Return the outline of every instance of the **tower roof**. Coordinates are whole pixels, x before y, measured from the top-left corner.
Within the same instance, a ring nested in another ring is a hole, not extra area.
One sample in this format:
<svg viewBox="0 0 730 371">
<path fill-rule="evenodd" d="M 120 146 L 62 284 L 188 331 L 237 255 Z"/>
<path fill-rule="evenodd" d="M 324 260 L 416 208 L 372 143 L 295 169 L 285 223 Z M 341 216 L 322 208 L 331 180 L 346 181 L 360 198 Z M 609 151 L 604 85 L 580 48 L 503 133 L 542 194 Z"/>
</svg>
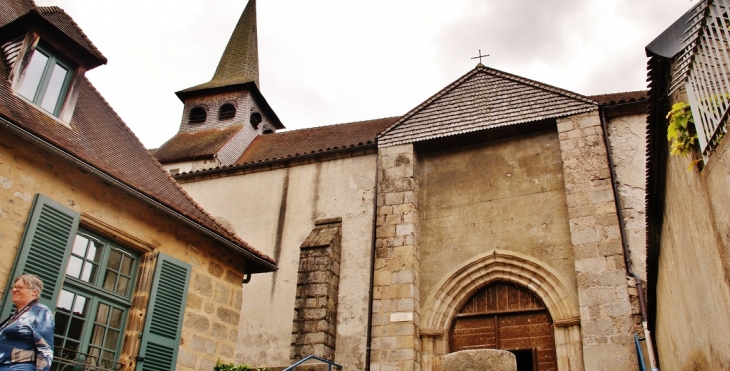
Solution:
<svg viewBox="0 0 730 371">
<path fill-rule="evenodd" d="M 245 84 L 253 82 L 258 89 L 259 81 L 258 48 L 257 41 L 256 0 L 249 0 L 231 36 L 217 67 L 214 76 L 209 82 L 185 89 L 176 93 L 179 97 L 191 92 L 228 86 Z"/>
</svg>

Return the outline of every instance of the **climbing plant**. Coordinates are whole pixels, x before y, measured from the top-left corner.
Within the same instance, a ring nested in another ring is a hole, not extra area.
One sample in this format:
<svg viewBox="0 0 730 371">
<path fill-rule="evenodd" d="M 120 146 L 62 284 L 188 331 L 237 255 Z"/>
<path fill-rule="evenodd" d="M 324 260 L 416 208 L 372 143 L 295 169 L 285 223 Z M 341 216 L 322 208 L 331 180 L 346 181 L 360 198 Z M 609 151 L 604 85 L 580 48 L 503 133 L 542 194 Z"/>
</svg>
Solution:
<svg viewBox="0 0 730 371">
<path fill-rule="evenodd" d="M 671 110 L 667 115 L 670 121 L 667 133 L 667 138 L 671 143 L 671 155 L 681 155 L 686 156 L 691 153 L 692 147 L 697 140 L 697 135 L 694 131 L 694 122 L 690 105 L 684 102 L 678 102 L 673 105 Z"/>
</svg>

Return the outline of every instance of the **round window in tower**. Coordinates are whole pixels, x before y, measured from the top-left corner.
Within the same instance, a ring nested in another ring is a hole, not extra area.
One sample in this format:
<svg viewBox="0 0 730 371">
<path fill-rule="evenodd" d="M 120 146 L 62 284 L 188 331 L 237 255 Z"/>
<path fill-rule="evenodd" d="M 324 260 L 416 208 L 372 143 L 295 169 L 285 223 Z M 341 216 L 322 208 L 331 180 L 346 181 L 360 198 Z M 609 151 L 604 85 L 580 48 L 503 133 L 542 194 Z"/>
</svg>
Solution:
<svg viewBox="0 0 730 371">
<path fill-rule="evenodd" d="M 220 120 L 229 119 L 235 117 L 236 113 L 236 108 L 233 104 L 229 103 L 226 103 L 221 106 L 219 110 L 219 118 Z"/>
<path fill-rule="evenodd" d="M 259 124 L 263 121 L 262 119 L 262 115 L 258 112 L 252 112 L 250 116 L 250 122 L 254 129 L 258 129 Z"/>
<path fill-rule="evenodd" d="M 189 122 L 192 123 L 196 123 L 205 122 L 206 118 L 207 118 L 207 114 L 206 110 L 202 107 L 195 107 L 189 111 Z"/>
</svg>

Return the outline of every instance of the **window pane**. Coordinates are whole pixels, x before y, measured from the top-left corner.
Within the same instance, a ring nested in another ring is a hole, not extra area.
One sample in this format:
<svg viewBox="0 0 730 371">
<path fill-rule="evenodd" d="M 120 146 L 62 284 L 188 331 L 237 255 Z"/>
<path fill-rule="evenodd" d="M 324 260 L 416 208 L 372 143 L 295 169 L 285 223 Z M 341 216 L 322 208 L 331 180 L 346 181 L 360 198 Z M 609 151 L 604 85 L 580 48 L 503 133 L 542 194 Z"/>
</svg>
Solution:
<svg viewBox="0 0 730 371">
<path fill-rule="evenodd" d="M 61 94 L 65 79 L 68 73 L 67 69 L 57 63 L 53 68 L 53 71 L 47 86 L 44 97 L 41 104 L 42 108 L 52 113 L 55 113 L 55 108 Z"/>
<path fill-rule="evenodd" d="M 114 291 L 115 284 L 116 282 L 117 274 L 111 271 L 107 270 L 106 277 L 104 283 L 103 288 L 110 291 Z"/>
<path fill-rule="evenodd" d="M 109 329 L 111 330 L 108 330 L 106 338 L 104 344 L 104 348 L 109 349 L 116 349 L 117 344 L 119 337 L 119 332 L 114 330 Z"/>
<path fill-rule="evenodd" d="M 68 338 L 76 340 L 80 340 L 81 339 L 82 331 L 85 321 L 81 319 L 77 318 L 72 318 L 71 320 L 71 324 L 68 330 L 67 337 Z"/>
<path fill-rule="evenodd" d="M 96 321 L 97 323 L 106 324 L 109 312 L 110 307 L 108 305 L 101 303 L 103 304 L 99 304 L 99 306 L 96 317 Z"/>
<path fill-rule="evenodd" d="M 109 326 L 115 328 L 119 329 L 121 326 L 122 316 L 124 312 L 122 310 L 115 308 L 113 308 L 109 322 Z"/>
<path fill-rule="evenodd" d="M 103 341 L 104 335 L 104 327 L 98 325 L 94 325 L 94 328 L 92 334 L 92 339 L 91 337 L 90 343 L 94 345 L 101 346 Z"/>
<path fill-rule="evenodd" d="M 62 312 L 57 310 L 55 316 L 55 333 L 58 334 L 65 334 L 68 326 L 70 317 L 66 314 Z"/>
<path fill-rule="evenodd" d="M 61 310 L 65 310 L 70 312 L 73 302 L 74 294 L 65 290 L 62 290 L 59 296 L 58 302 L 57 305 L 57 309 Z"/>
<path fill-rule="evenodd" d="M 125 275 L 131 275 L 132 268 L 133 264 L 132 265 L 133 261 L 132 258 L 128 256 L 123 256 L 122 266 L 120 272 Z"/>
<path fill-rule="evenodd" d="M 81 296 L 77 296 L 75 305 L 74 306 L 74 314 L 81 315 L 82 317 L 86 317 L 87 308 L 87 300 L 86 298 Z"/>
<path fill-rule="evenodd" d="M 112 250 L 109 255 L 109 258 L 107 266 L 112 269 L 119 271 L 120 263 L 122 256 L 122 254 L 118 251 Z"/>
<path fill-rule="evenodd" d="M 81 256 L 85 256 L 86 248 L 88 244 L 88 240 L 85 236 L 77 235 L 75 239 L 72 251 L 75 254 Z"/>
<path fill-rule="evenodd" d="M 93 241 L 93 243 L 90 248 L 87 256 L 85 257 L 89 260 L 98 263 L 101 255 L 96 252 L 103 247 L 103 244 L 97 241 Z"/>
<path fill-rule="evenodd" d="M 36 92 L 43 74 L 48 58 L 37 50 L 35 50 L 28 65 L 25 70 L 25 76 L 23 79 L 22 85 L 18 91 L 21 95 L 30 100 L 34 100 Z"/>
<path fill-rule="evenodd" d="M 66 271 L 66 274 L 75 278 L 79 278 L 80 276 L 82 266 L 83 262 L 81 259 L 75 256 L 71 256 L 68 263 Z"/>
<path fill-rule="evenodd" d="M 81 279 L 87 282 L 93 283 L 95 280 L 96 266 L 92 264 L 87 262 L 84 268 L 80 278 Z"/>
<path fill-rule="evenodd" d="M 129 279 L 125 277 L 121 276 L 120 275 L 118 282 L 118 284 L 116 292 L 117 293 L 121 295 L 127 295 L 128 288 L 129 284 Z"/>
</svg>

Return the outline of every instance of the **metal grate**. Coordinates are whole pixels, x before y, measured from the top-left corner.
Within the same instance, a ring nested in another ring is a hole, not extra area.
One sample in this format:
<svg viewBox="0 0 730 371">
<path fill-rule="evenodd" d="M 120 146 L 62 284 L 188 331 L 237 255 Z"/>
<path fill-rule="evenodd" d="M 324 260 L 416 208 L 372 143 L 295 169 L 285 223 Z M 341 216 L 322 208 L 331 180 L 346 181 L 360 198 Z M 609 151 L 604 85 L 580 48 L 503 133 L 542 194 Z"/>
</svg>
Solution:
<svg viewBox="0 0 730 371">
<path fill-rule="evenodd" d="M 691 107 L 700 146 L 705 160 L 727 132 L 728 114 L 730 110 L 730 0 L 704 0 L 692 9 L 693 15 L 689 21 L 683 42 L 685 47 L 674 59 L 674 72 L 670 91 L 670 95 L 684 84 Z"/>
<path fill-rule="evenodd" d="M 122 364 L 115 361 L 84 353 L 79 352 L 75 350 L 58 347 L 54 347 L 54 357 L 50 371 L 121 371 L 124 367 Z"/>
</svg>

